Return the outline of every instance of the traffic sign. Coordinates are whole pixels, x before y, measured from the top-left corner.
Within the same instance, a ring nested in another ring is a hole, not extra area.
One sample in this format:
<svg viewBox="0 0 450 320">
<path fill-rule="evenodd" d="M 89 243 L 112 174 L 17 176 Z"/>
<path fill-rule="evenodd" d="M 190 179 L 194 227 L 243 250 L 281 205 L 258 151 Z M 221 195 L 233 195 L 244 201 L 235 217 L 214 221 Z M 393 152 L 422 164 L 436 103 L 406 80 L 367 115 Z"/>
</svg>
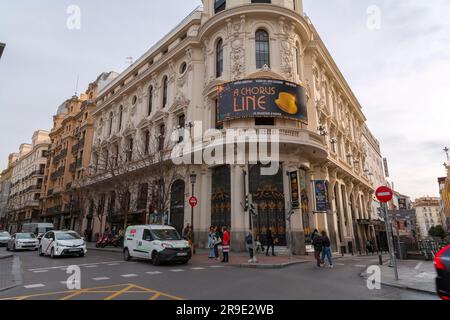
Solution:
<svg viewBox="0 0 450 320">
<path fill-rule="evenodd" d="M 192 207 L 196 207 L 198 204 L 198 199 L 195 197 L 191 197 L 189 200 L 189 205 Z"/>
<path fill-rule="evenodd" d="M 383 186 L 377 189 L 375 194 L 378 200 L 383 203 L 386 203 L 392 200 L 393 198 L 393 192 L 390 188 Z"/>
</svg>

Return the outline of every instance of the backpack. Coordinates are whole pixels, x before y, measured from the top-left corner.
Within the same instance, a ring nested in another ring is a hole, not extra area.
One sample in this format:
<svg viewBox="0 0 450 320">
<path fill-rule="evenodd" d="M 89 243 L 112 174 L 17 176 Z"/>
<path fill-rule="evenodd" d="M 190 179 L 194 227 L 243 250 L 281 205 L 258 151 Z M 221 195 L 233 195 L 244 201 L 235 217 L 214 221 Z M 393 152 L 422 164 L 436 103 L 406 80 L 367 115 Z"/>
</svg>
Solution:
<svg viewBox="0 0 450 320">
<path fill-rule="evenodd" d="M 321 251 L 323 248 L 323 238 L 320 236 L 316 236 L 313 243 L 314 247 L 315 250 L 317 251 Z"/>
<path fill-rule="evenodd" d="M 250 234 L 246 236 L 246 242 L 247 244 L 251 244 L 253 243 L 253 239 L 252 234 L 251 236 Z"/>
</svg>

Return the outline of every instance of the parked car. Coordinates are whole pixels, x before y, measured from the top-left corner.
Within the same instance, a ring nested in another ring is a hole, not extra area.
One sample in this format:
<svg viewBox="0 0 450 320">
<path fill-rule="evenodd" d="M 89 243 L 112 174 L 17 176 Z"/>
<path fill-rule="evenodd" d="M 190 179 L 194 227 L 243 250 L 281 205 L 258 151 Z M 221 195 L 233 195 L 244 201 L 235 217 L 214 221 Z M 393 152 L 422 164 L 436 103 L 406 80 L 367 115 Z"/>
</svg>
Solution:
<svg viewBox="0 0 450 320">
<path fill-rule="evenodd" d="M 8 232 L 4 231 L 0 231 L 0 247 L 7 246 L 8 243 L 11 238 L 11 236 Z"/>
<path fill-rule="evenodd" d="M 133 258 L 138 258 L 150 260 L 152 261 L 153 265 L 159 265 L 163 262 L 178 262 L 184 264 L 188 263 L 192 256 L 191 249 L 188 242 L 182 239 L 180 235 L 175 228 L 169 226 L 153 225 L 143 225 L 139 226 L 131 226 L 127 228 L 124 243 L 124 260 L 128 261 Z"/>
<path fill-rule="evenodd" d="M 436 254 L 434 262 L 437 273 L 437 277 L 436 282 L 438 295 L 444 300 L 450 301 L 450 245 L 441 250 Z"/>
<path fill-rule="evenodd" d="M 41 242 L 39 246 L 39 255 L 44 256 L 48 255 L 52 258 L 63 256 L 75 256 L 84 257 L 87 252 L 86 244 L 83 238 L 79 234 L 74 231 L 48 231 L 42 238 Z"/>
<path fill-rule="evenodd" d="M 39 245 L 39 241 L 36 236 L 32 233 L 15 233 L 11 238 L 7 245 L 7 251 L 26 250 L 37 250 Z"/>
</svg>

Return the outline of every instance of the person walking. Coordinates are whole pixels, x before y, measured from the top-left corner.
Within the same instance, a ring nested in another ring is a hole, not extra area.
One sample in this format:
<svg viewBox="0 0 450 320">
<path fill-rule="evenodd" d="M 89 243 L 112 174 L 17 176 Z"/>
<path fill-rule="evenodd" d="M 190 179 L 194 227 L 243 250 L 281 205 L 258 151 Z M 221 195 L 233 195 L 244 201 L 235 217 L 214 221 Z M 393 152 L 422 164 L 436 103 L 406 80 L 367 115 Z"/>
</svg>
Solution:
<svg viewBox="0 0 450 320">
<path fill-rule="evenodd" d="M 321 258 L 321 254 L 323 250 L 323 240 L 322 236 L 318 233 L 317 233 L 313 241 L 314 251 L 314 255 L 317 262 L 317 267 L 321 267 L 322 262 Z"/>
<path fill-rule="evenodd" d="M 270 227 L 267 231 L 266 235 L 267 247 L 266 256 L 270 256 L 269 255 L 270 248 L 272 248 L 272 255 L 275 256 L 275 242 L 273 236 L 272 230 Z"/>
<path fill-rule="evenodd" d="M 215 232 L 214 227 L 211 226 L 209 231 L 208 238 L 208 246 L 210 250 L 209 257 L 209 259 L 214 259 L 216 258 L 215 251 L 215 246 L 214 242 L 215 236 Z"/>
<path fill-rule="evenodd" d="M 328 260 L 329 268 L 333 268 L 333 261 L 331 249 L 331 242 L 326 232 L 324 230 L 322 233 L 322 264 L 325 264 L 325 259 L 327 259 Z"/>
<path fill-rule="evenodd" d="M 222 244 L 222 238 L 223 236 L 220 231 L 218 227 L 216 227 L 218 226 L 214 227 L 215 234 L 214 235 L 214 251 L 217 261 L 220 261 L 220 255 L 219 246 L 223 245 Z"/>
<path fill-rule="evenodd" d="M 229 261 L 230 242 L 230 235 L 227 227 L 223 227 L 222 230 L 223 234 L 222 245 L 223 258 L 222 262 L 224 263 L 228 263 Z"/>
<path fill-rule="evenodd" d="M 188 240 L 188 238 L 190 230 L 190 225 L 189 222 L 183 230 L 182 235 L 182 236 L 184 239 Z"/>
<path fill-rule="evenodd" d="M 253 262 L 254 254 L 253 239 L 253 235 L 251 230 L 250 230 L 247 235 L 246 238 L 246 243 L 247 249 L 249 253 L 250 257 L 249 263 Z"/>
</svg>

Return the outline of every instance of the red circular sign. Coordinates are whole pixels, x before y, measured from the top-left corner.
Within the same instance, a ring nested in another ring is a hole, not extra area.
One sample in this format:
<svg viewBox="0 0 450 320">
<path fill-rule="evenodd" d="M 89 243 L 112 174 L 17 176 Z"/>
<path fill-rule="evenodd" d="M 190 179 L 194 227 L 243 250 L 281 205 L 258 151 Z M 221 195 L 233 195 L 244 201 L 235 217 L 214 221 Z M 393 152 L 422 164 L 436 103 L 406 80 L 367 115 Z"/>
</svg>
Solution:
<svg viewBox="0 0 450 320">
<path fill-rule="evenodd" d="M 393 192 L 390 188 L 383 186 L 377 189 L 375 194 L 378 200 L 383 203 L 386 203 L 392 200 L 393 198 Z"/>
<path fill-rule="evenodd" d="M 198 204 L 198 199 L 196 197 L 192 197 L 189 199 L 189 203 L 191 207 L 196 207 Z"/>
</svg>

